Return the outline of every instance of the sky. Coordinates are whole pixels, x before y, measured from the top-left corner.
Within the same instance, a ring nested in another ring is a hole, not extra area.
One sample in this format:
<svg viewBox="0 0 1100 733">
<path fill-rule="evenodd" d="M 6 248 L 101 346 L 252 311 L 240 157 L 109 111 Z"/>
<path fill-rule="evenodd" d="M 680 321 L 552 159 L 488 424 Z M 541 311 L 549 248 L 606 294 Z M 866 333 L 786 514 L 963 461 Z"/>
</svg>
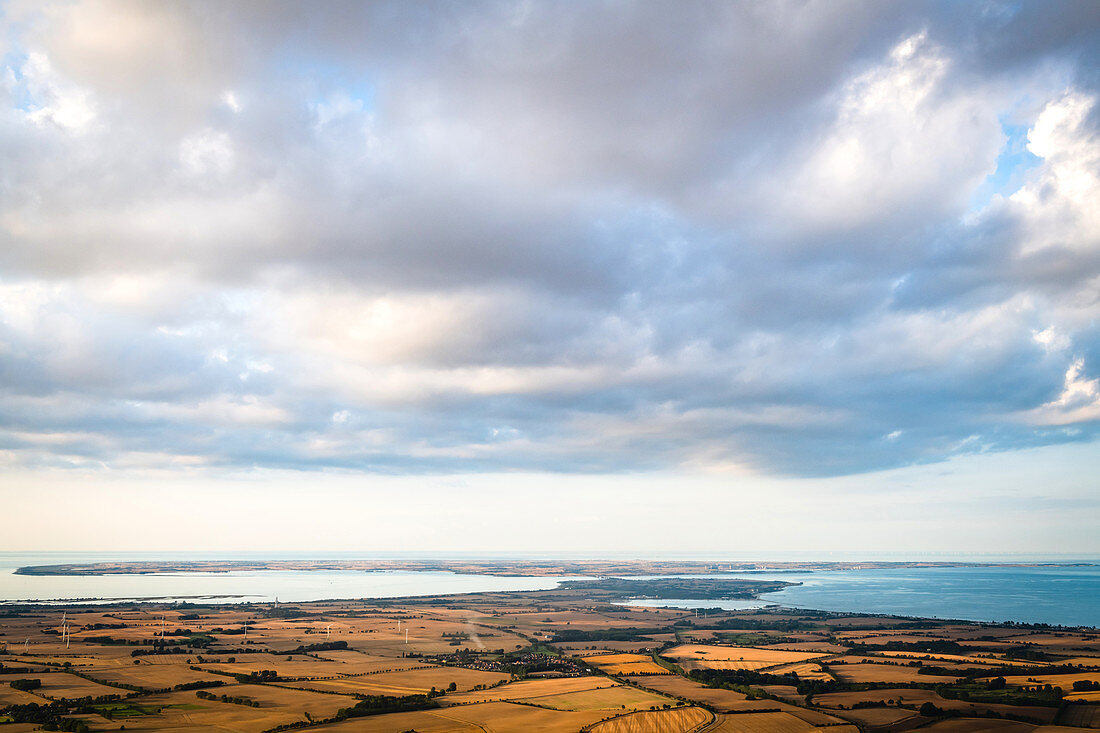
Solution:
<svg viewBox="0 0 1100 733">
<path fill-rule="evenodd" d="M 0 0 L 0 517 L 0 550 L 541 551 L 746 553 L 1100 553 L 1100 2 L 621 2 L 154 2 Z"/>
</svg>

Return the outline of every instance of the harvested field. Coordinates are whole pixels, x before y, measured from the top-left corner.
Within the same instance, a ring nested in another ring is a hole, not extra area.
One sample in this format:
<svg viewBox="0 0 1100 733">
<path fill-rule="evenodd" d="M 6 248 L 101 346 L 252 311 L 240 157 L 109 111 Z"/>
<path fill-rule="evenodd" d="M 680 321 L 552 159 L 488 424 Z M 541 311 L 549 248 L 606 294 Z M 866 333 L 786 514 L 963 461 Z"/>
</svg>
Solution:
<svg viewBox="0 0 1100 733">
<path fill-rule="evenodd" d="M 855 710 L 846 710 L 836 714 L 841 717 L 871 727 L 886 727 L 907 719 L 917 717 L 912 710 L 889 707 L 882 708 L 866 708 Z"/>
<path fill-rule="evenodd" d="M 794 674 L 801 679 L 809 679 L 830 680 L 834 677 L 819 665 L 811 663 L 796 663 L 770 668 L 768 673 L 777 675 L 790 674 Z"/>
<path fill-rule="evenodd" d="M 126 730 L 209 730 L 216 729 L 246 733 L 260 733 L 269 728 L 304 720 L 301 711 L 274 705 L 255 708 L 234 703 L 198 699 L 193 691 L 149 696 L 141 699 L 141 706 L 159 707 L 159 711 L 152 715 L 126 717 L 125 722 Z M 250 687 L 247 692 L 234 686 L 224 690 L 226 694 L 258 698 L 260 694 Z M 352 704 L 350 699 L 331 696 L 347 705 Z"/>
<path fill-rule="evenodd" d="M 908 705 L 919 706 L 926 702 L 931 702 L 942 709 L 978 714 L 985 712 L 994 712 L 1000 715 L 1011 714 L 1031 719 L 1039 723 L 1049 723 L 1053 720 L 1058 708 L 1034 706 L 1016 706 L 988 703 L 976 703 L 943 698 L 930 690 L 895 688 L 875 690 L 828 693 L 814 696 L 814 704 L 824 708 L 850 707 L 859 702 L 881 702 L 896 700 Z"/>
<path fill-rule="evenodd" d="M 371 655 L 351 649 L 315 653 L 315 656 L 344 665 L 340 669 L 346 674 L 355 674 L 397 670 L 423 666 L 424 662 L 414 659 L 410 659 Z"/>
<path fill-rule="evenodd" d="M 666 697 L 625 685 L 546 696 L 521 698 L 520 701 L 529 702 L 561 710 L 579 711 L 596 710 L 647 710 L 654 706 L 660 707 L 665 704 L 680 704 Z"/>
<path fill-rule="evenodd" d="M 617 682 L 601 676 L 552 679 L 530 679 L 514 682 L 485 690 L 451 693 L 439 701 L 444 705 L 466 704 L 475 702 L 504 701 L 523 699 L 528 700 L 546 696 L 552 696 L 620 686 Z"/>
<path fill-rule="evenodd" d="M 107 686 L 70 674 L 59 672 L 48 672 L 28 674 L 6 674 L 0 675 L 0 684 L 10 689 L 10 681 L 14 679 L 32 678 L 41 680 L 42 686 L 34 691 L 34 695 L 41 698 L 58 699 L 72 699 L 89 696 L 94 697 L 109 695 L 122 695 L 127 694 L 126 690 Z"/>
<path fill-rule="evenodd" d="M 760 646 L 761 649 L 813 652 L 828 654 L 837 654 L 847 651 L 847 647 L 842 646 L 824 641 L 805 641 L 803 642 L 784 643 Z"/>
<path fill-rule="evenodd" d="M 591 733 L 689 733 L 715 717 L 703 708 L 688 707 L 671 710 L 636 712 L 599 723 L 591 728 Z"/>
<path fill-rule="evenodd" d="M 418 733 L 457 733 L 494 731 L 498 733 L 529 731 L 543 733 L 573 733 L 606 717 L 607 713 L 599 711 L 585 712 L 557 711 L 507 703 L 484 703 L 437 710 L 364 717 L 310 729 L 338 733 L 403 733 L 414 730 Z"/>
<path fill-rule="evenodd" d="M 894 665 L 901 667 L 907 667 L 913 660 L 870 655 L 843 655 L 835 657 L 831 657 L 821 663 L 828 665 L 851 664 L 865 664 Z M 951 670 L 979 670 L 988 669 L 988 665 L 963 663 L 941 660 L 930 661 L 921 659 L 922 665 L 927 664 Z"/>
<path fill-rule="evenodd" d="M 952 677 L 921 675 L 918 667 L 913 667 L 884 664 L 845 664 L 828 666 L 829 671 L 841 681 L 854 683 L 873 682 L 895 683 L 900 682 L 953 682 L 960 678 Z"/>
<path fill-rule="evenodd" d="M 929 659 L 964 663 L 974 665 L 1001 666 L 1021 666 L 1028 667 L 1044 664 L 1039 662 L 1012 660 L 999 657 L 994 657 L 947 654 L 932 654 L 924 652 L 892 651 L 882 651 L 877 654 L 887 657 L 928 660 Z"/>
<path fill-rule="evenodd" d="M 640 686 L 674 697 L 678 697 L 709 706 L 721 712 L 765 711 L 772 712 L 785 712 L 801 719 L 815 726 L 836 724 L 842 722 L 836 718 L 817 711 L 803 708 L 779 701 L 763 699 L 749 700 L 741 693 L 735 691 L 717 688 L 710 688 L 679 676 L 648 677 L 637 681 Z"/>
<path fill-rule="evenodd" d="M 450 667 L 431 667 L 425 668 L 325 680 L 279 683 L 284 686 L 349 694 L 397 695 L 424 694 L 432 688 L 445 689 L 454 681 L 459 691 L 466 691 L 478 685 L 490 685 L 509 680 L 510 676 L 506 674 Z"/>
<path fill-rule="evenodd" d="M 656 663 L 649 656 L 634 654 L 613 654 L 609 655 L 588 656 L 584 657 L 586 662 L 595 666 L 607 674 L 628 675 L 648 675 L 652 674 L 661 675 L 671 674 L 668 670 Z"/>
<path fill-rule="evenodd" d="M 1086 692 L 1073 692 L 1064 696 L 1066 700 L 1071 701 L 1100 702 L 1100 691 L 1088 691 Z"/>
<path fill-rule="evenodd" d="M 1087 667 L 1100 668 L 1100 651 L 1094 656 L 1081 656 L 1067 657 L 1059 659 L 1057 663 L 1064 664 L 1072 664 Z M 1075 654 L 1081 654 L 1081 651 L 1076 651 Z"/>
<path fill-rule="evenodd" d="M 1059 724 L 1071 726 L 1093 728 L 1100 728 L 1100 705 L 1090 704 L 1073 704 L 1065 707 L 1058 719 Z"/>
<path fill-rule="evenodd" d="M 737 709 L 737 705 L 746 702 L 746 695 L 736 691 L 714 688 L 710 688 L 678 675 L 671 675 L 648 678 L 636 681 L 641 686 L 650 690 L 704 704 L 721 711 Z M 759 701 L 770 705 L 770 701 Z"/>
<path fill-rule="evenodd" d="M 11 705 L 16 705 L 35 704 L 42 705 L 49 704 L 50 700 L 44 697 L 11 688 L 8 682 L 0 682 L 0 707 L 5 707 Z M 25 675 L 21 675 L 17 678 L 24 678 L 39 679 L 40 675 L 30 674 Z"/>
<path fill-rule="evenodd" d="M 854 704 L 861 702 L 884 702 L 896 700 L 906 704 L 920 705 L 926 702 L 932 702 L 943 708 L 942 702 L 947 702 L 933 691 L 929 690 L 898 688 L 883 689 L 862 691 L 849 691 L 818 694 L 814 696 L 814 702 L 816 706 L 835 709 L 840 707 L 849 708 Z"/>
<path fill-rule="evenodd" d="M 761 685 L 759 688 L 770 694 L 796 704 L 805 704 L 805 696 L 798 693 L 795 686 L 787 685 Z"/>
<path fill-rule="evenodd" d="M 732 647 L 712 645 L 700 645 L 684 644 L 668 650 L 662 655 L 673 659 L 686 669 L 708 668 L 713 669 L 739 669 L 756 670 L 779 665 L 796 663 L 818 658 L 825 655 L 814 652 L 802 652 L 744 647 Z"/>
<path fill-rule="evenodd" d="M 1033 686 L 1039 684 L 1049 684 L 1060 687 L 1069 692 L 1074 682 L 1085 680 L 1100 682 L 1100 671 L 1066 674 L 1053 674 L 1049 675 L 1039 674 L 1006 676 L 1005 680 L 1007 684 L 1014 686 Z"/>
<path fill-rule="evenodd" d="M 1036 727 L 1030 724 L 1016 721 L 973 718 L 957 718 L 935 722 L 920 729 L 932 733 L 1031 733 Z"/>
<path fill-rule="evenodd" d="M 771 712 L 767 713 L 753 713 L 729 715 L 723 715 L 717 727 L 708 729 L 708 733 L 804 733 L 815 730 L 814 726 L 789 714 L 781 712 Z"/>
<path fill-rule="evenodd" d="M 185 663 L 172 665 L 164 664 L 146 664 L 122 666 L 98 667 L 80 670 L 85 674 L 105 684 L 119 683 L 132 685 L 149 690 L 158 690 L 169 689 L 177 684 L 197 682 L 216 681 L 230 682 L 232 678 L 207 672 L 202 672 L 189 669 Z"/>
</svg>

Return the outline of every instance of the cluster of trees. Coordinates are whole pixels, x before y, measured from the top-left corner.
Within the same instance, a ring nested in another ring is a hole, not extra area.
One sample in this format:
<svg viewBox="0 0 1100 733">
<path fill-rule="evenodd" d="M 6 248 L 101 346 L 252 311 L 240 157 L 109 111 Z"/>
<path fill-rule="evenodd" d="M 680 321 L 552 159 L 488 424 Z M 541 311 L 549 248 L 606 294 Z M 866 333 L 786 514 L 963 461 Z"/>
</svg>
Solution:
<svg viewBox="0 0 1100 733">
<path fill-rule="evenodd" d="M 153 639 L 122 639 L 105 635 L 84 637 L 84 641 L 91 644 L 97 644 L 109 646 L 135 646 L 152 647 L 153 651 L 145 653 L 157 654 L 166 653 L 181 653 L 176 647 L 203 648 L 210 646 L 216 639 L 208 634 L 192 633 L 184 639 L 171 639 L 160 637 Z"/>
<path fill-rule="evenodd" d="M 225 694 L 219 695 L 202 690 L 196 691 L 196 696 L 201 699 L 230 703 L 252 707 L 259 707 L 260 703 L 250 698 L 242 696 L 230 696 Z"/>
<path fill-rule="evenodd" d="M 29 691 L 40 688 L 42 684 L 40 679 L 18 679 L 10 681 L 10 687 L 17 690 L 24 691 Z"/>
<path fill-rule="evenodd" d="M 1027 661 L 1032 661 L 1047 662 L 1056 659 L 1045 652 L 1032 646 L 1024 646 L 1022 647 L 1015 647 L 1010 649 L 1005 652 L 1005 656 L 1009 658 Z"/>
<path fill-rule="evenodd" d="M 344 650 L 348 649 L 348 643 L 345 641 L 328 641 L 318 643 L 298 646 L 295 650 L 288 652 L 290 654 L 329 651 Z"/>
<path fill-rule="evenodd" d="M 64 717 L 72 713 L 68 704 L 60 701 L 56 701 L 46 705 L 29 704 L 25 705 L 15 705 L 7 707 L 4 713 L 15 723 L 28 723 L 41 725 L 44 731 L 70 731 L 74 733 L 87 733 L 89 726 L 82 720 Z"/>
<path fill-rule="evenodd" d="M 834 680 L 799 680 L 796 675 L 778 675 L 763 673 L 752 670 L 731 670 L 697 669 L 689 672 L 688 676 L 692 679 L 710 687 L 718 687 L 744 690 L 750 686 L 758 685 L 800 685 L 799 694 L 814 694 L 818 692 L 831 692 L 830 683 L 837 684 Z"/>
<path fill-rule="evenodd" d="M 176 685 L 171 688 L 175 691 L 197 690 L 223 686 L 225 682 L 221 680 L 208 680 L 206 681 L 197 681 L 186 683 L 181 683 Z"/>
<path fill-rule="evenodd" d="M 1074 692 L 1100 691 L 1100 682 L 1088 680 L 1078 680 L 1073 683 L 1072 688 Z"/>
<path fill-rule="evenodd" d="M 642 637 L 662 633 L 666 630 L 662 628 L 639 628 L 629 627 L 616 629 L 594 630 L 564 629 L 560 630 L 553 636 L 552 641 L 556 643 L 567 642 L 604 641 L 634 641 Z"/>
<path fill-rule="evenodd" d="M 949 654 L 962 655 L 974 651 L 955 641 L 939 639 L 935 640 L 924 640 L 912 642 L 893 641 L 882 644 L 850 644 L 852 654 L 862 654 L 877 651 L 902 651 L 914 653 L 937 654 Z"/>
<path fill-rule="evenodd" d="M 961 682 L 954 685 L 938 685 L 934 687 L 935 692 L 946 699 L 956 699 L 975 702 L 998 703 L 1021 706 L 1057 706 L 1061 704 L 1063 688 L 1050 685 L 1041 685 L 1030 688 L 1009 688 L 1003 676 L 984 682 Z"/>
<path fill-rule="evenodd" d="M 790 632 L 815 628 L 815 625 L 802 619 L 732 618 L 714 621 L 708 619 L 706 623 L 707 628 L 724 629 L 738 629 L 767 630 L 785 632 Z M 815 618 L 819 617 L 811 614 L 805 618 Z M 822 619 L 828 615 L 821 615 Z"/>
<path fill-rule="evenodd" d="M 437 691 L 433 688 L 428 694 L 403 696 L 369 695 L 361 699 L 353 707 L 340 709 L 333 719 L 337 721 L 358 717 L 399 712 L 407 712 L 435 708 L 439 706 L 435 698 L 444 694 L 442 691 Z"/>
<path fill-rule="evenodd" d="M 245 683 L 261 683 L 277 681 L 278 677 L 276 670 L 261 670 L 245 674 L 237 674 L 233 676 L 238 682 Z"/>
</svg>

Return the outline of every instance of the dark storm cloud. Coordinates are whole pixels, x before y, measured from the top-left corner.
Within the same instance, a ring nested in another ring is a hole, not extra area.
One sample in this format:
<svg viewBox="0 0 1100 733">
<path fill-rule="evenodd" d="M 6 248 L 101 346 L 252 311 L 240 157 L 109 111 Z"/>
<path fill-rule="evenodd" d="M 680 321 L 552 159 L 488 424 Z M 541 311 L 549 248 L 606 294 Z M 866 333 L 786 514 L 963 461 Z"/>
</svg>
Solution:
<svg viewBox="0 0 1100 733">
<path fill-rule="evenodd" d="M 1093 438 L 1100 413 L 1097 328 L 1100 256 L 1096 75 L 1100 12 L 1090 3 L 432 3 L 34 4 L 5 5 L 0 127 L 0 441 L 15 464 L 334 468 L 392 472 L 497 470 L 636 471 L 679 465 L 737 465 L 794 475 L 844 474 L 987 451 Z M 1013 176 L 999 170 L 1006 148 L 1026 144 L 1033 159 Z M 975 204 L 976 191 L 992 179 L 1015 181 Z"/>
</svg>

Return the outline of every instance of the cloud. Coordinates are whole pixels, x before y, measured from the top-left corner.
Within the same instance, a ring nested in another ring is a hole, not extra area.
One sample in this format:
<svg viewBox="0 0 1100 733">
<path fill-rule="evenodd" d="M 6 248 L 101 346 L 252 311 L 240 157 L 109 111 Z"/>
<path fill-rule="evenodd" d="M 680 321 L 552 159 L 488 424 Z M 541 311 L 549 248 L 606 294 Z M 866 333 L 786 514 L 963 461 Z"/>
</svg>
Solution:
<svg viewBox="0 0 1100 733">
<path fill-rule="evenodd" d="M 132 466 L 165 462 L 222 471 L 276 467 L 402 473 L 511 470 L 624 472 L 682 467 L 804 476 L 844 475 L 977 453 L 1094 439 L 1100 300 L 1098 81 L 1088 70 L 1100 44 L 1100 17 L 1085 4 L 1038 5 L 953 6 L 879 3 L 663 4 L 394 3 L 131 4 L 88 2 L 5 5 L 0 104 L 0 440 L 14 464 Z M 1004 167 L 1023 139 L 1031 158 L 1009 172 Z"/>
</svg>

